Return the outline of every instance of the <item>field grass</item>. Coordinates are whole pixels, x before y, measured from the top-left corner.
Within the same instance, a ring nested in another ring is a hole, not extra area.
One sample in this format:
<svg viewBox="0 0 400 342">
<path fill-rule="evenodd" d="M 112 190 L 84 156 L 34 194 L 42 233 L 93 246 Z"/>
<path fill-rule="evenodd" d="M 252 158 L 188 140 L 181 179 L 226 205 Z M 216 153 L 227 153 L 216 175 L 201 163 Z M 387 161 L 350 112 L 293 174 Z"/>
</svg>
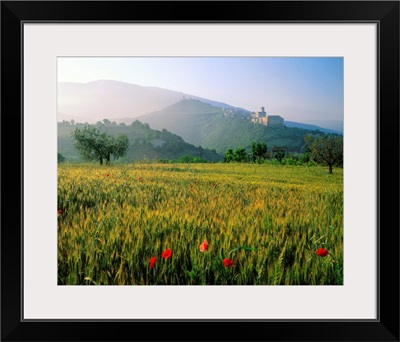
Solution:
<svg viewBox="0 0 400 342">
<path fill-rule="evenodd" d="M 58 285 L 343 285 L 343 169 L 336 169 L 329 175 L 327 167 L 288 166 L 263 164 L 134 164 L 106 166 L 58 164 Z M 209 249 L 200 252 L 200 245 L 206 239 Z M 325 257 L 317 254 L 319 248 L 327 249 L 328 253 Z M 169 258 L 161 257 L 168 248 L 173 252 Z"/>
</svg>

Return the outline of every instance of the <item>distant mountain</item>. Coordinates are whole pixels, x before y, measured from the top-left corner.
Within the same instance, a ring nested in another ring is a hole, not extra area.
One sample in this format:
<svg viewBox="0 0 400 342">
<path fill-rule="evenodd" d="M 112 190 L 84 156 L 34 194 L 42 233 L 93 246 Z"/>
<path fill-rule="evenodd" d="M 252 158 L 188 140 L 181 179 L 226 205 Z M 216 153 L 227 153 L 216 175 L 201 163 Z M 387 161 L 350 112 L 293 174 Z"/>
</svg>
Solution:
<svg viewBox="0 0 400 342">
<path fill-rule="evenodd" d="M 108 120 L 92 125 L 97 128 L 102 132 L 105 131 L 112 135 L 126 134 L 129 140 L 129 148 L 126 157 L 119 159 L 118 162 L 127 162 L 147 160 L 175 160 L 187 156 L 200 158 L 212 162 L 217 162 L 222 160 L 224 156 L 214 151 L 199 147 L 194 146 L 186 142 L 180 137 L 164 129 L 160 131 L 151 129 L 148 124 L 143 124 L 137 120 L 128 125 L 121 123 L 119 124 L 113 123 Z M 73 125 L 66 121 L 58 123 L 58 153 L 60 153 L 66 158 L 66 162 L 82 162 L 78 152 L 74 147 L 74 142 L 71 136 L 71 132 L 77 127 L 81 129 L 87 125 L 83 123 L 76 123 Z"/>
<path fill-rule="evenodd" d="M 304 121 L 304 123 L 314 125 L 321 127 L 341 133 L 343 133 L 343 121 L 335 120 L 324 120 L 320 119 L 322 120 L 310 120 Z"/>
<path fill-rule="evenodd" d="M 108 80 L 101 80 L 85 83 L 59 82 L 57 91 L 58 97 L 58 122 L 76 117 L 82 122 L 94 123 L 105 118 L 127 124 L 131 124 L 133 118 L 155 111 L 160 110 L 175 103 L 184 98 L 201 100 L 203 102 L 219 107 L 236 109 L 235 107 L 225 103 L 202 98 L 181 92 L 155 87 L 147 87 L 118 81 Z"/>
<path fill-rule="evenodd" d="M 68 121 L 84 123 L 87 122 L 89 123 L 90 122 L 86 119 L 88 118 L 80 117 L 76 116 L 67 114 L 60 112 L 59 111 L 57 121 L 59 122 Z"/>
<path fill-rule="evenodd" d="M 315 125 L 301 123 L 297 122 L 289 121 L 285 121 L 285 125 L 288 127 L 293 127 L 305 129 L 310 130 L 318 130 L 325 133 L 332 134 L 330 133 L 337 134 L 342 134 L 342 132 L 334 130 L 323 128 L 319 126 Z"/>
</svg>

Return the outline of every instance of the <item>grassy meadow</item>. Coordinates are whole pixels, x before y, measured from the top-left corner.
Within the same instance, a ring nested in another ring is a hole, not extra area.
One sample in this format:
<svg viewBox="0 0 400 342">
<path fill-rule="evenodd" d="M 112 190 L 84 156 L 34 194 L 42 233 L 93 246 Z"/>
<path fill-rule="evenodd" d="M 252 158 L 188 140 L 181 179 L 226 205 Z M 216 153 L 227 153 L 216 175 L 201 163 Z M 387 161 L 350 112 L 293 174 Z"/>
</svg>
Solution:
<svg viewBox="0 0 400 342">
<path fill-rule="evenodd" d="M 58 164 L 58 285 L 343 285 L 343 169 L 334 168 L 333 174 L 328 174 L 328 167 L 290 166 L 266 164 L 155 164 L 136 163 L 104 166 L 89 164 Z M 328 253 L 318 253 L 321 247 Z"/>
</svg>

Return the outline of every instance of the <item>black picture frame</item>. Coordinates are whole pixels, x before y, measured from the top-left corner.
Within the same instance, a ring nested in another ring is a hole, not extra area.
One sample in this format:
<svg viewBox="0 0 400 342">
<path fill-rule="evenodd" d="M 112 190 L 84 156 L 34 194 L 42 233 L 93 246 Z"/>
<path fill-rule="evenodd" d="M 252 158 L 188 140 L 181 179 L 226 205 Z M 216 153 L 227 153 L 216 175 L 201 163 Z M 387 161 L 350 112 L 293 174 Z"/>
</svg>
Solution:
<svg viewBox="0 0 400 342">
<path fill-rule="evenodd" d="M 399 341 L 399 140 L 399 1 L 154 1 L 1 1 L 1 207 L 1 341 L 229 341 Z M 378 48 L 378 180 L 377 199 L 378 221 L 378 320 L 373 320 L 275 320 L 138 320 L 134 321 L 114 320 L 73 320 L 69 321 L 51 320 L 24 321 L 22 315 L 22 268 L 23 178 L 22 141 L 23 137 L 22 102 L 22 22 L 59 22 L 64 21 L 85 22 L 132 21 L 159 22 L 273 22 L 346 22 L 350 23 L 377 22 L 379 27 Z"/>
</svg>

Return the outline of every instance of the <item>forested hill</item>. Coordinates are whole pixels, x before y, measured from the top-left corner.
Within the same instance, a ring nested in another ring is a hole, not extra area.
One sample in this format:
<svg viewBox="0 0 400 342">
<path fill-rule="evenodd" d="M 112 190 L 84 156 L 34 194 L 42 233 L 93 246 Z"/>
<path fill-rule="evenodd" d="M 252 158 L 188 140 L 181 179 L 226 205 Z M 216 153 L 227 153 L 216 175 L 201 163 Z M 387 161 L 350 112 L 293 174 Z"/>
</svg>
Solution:
<svg viewBox="0 0 400 342">
<path fill-rule="evenodd" d="M 223 160 L 223 155 L 219 154 L 215 151 L 209 150 L 201 147 L 197 147 L 184 141 L 181 137 L 166 130 L 167 129 L 157 130 L 151 129 L 148 124 L 143 124 L 137 120 L 133 121 L 129 126 L 123 123 L 117 124 L 106 119 L 102 121 L 90 126 L 95 127 L 101 132 L 105 131 L 112 135 L 126 134 L 129 140 L 129 147 L 127 155 L 125 157 L 118 159 L 118 162 L 131 162 L 145 160 L 171 160 L 178 159 L 185 156 L 197 157 L 209 161 L 217 162 Z M 82 162 L 78 152 L 74 147 L 74 142 L 71 133 L 75 128 L 83 129 L 89 123 L 74 123 L 72 124 L 68 121 L 58 122 L 58 153 L 60 153 L 66 158 L 65 162 Z"/>
<path fill-rule="evenodd" d="M 322 131 L 293 127 L 269 127 L 259 124 L 255 124 L 251 122 L 250 112 L 232 109 L 216 107 L 200 101 L 191 99 L 184 99 L 162 110 L 147 114 L 138 118 L 142 122 L 146 122 L 154 129 L 160 129 L 164 128 L 180 136 L 188 142 L 197 146 L 201 145 L 204 148 L 215 149 L 218 153 L 223 154 L 230 148 L 250 148 L 252 142 L 265 142 L 269 151 L 273 145 L 282 146 L 287 146 L 290 152 L 302 152 L 305 142 L 303 137 L 307 134 L 315 134 L 322 133 Z"/>
</svg>

